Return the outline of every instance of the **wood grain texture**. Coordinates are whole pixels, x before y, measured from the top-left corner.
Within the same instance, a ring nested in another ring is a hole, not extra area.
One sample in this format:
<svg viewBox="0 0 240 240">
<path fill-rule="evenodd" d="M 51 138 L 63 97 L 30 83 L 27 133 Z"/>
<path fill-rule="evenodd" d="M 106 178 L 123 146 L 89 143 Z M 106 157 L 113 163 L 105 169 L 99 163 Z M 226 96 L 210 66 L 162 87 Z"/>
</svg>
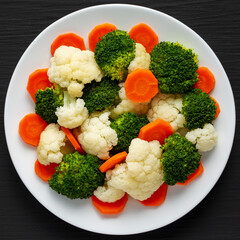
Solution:
<svg viewBox="0 0 240 240">
<path fill-rule="evenodd" d="M 2 151 L 0 165 L 1 172 L 0 177 L 0 239 L 34 240 L 47 239 L 113 239 L 113 236 L 100 235 L 76 228 L 64 222 L 53 215 L 40 204 L 23 185 L 14 168 L 8 152 L 4 134 L 3 117 L 5 96 L 12 73 L 17 63 L 24 51 L 35 37 L 50 24 L 67 14 L 86 7 L 100 4 L 116 2 L 112 1 L 84 0 L 80 1 L 72 0 L 65 1 L 61 0 L 44 1 L 24 0 L 0 0 L 1 11 L 0 20 L 0 63 L 1 69 L 0 94 L 1 116 L 0 120 L 1 134 L 0 148 Z M 240 239 L 240 193 L 239 189 L 240 183 L 240 155 L 238 147 L 240 143 L 239 128 L 237 127 L 235 140 L 229 161 L 222 175 L 214 188 L 198 206 L 185 216 L 177 221 L 163 228 L 135 236 L 115 236 L 114 239 L 173 239 L 198 240 L 203 239 L 234 240 Z M 147 1 L 116 1 L 118 3 L 128 3 L 140 5 L 152 8 L 168 14 L 183 22 L 199 34 L 209 44 L 220 60 L 226 71 L 233 89 L 236 103 L 237 117 L 239 113 L 240 99 L 240 80 L 239 75 L 240 53 L 240 0 L 175 0 L 161 1 L 149 0 Z M 239 125 L 239 118 L 237 118 L 237 126 Z"/>
</svg>

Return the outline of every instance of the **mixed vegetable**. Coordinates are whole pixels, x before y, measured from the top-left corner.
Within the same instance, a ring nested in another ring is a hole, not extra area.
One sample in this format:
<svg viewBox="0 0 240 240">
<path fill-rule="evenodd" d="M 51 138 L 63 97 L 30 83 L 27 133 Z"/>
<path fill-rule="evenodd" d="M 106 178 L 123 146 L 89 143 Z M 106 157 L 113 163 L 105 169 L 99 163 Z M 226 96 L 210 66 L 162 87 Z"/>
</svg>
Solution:
<svg viewBox="0 0 240 240">
<path fill-rule="evenodd" d="M 103 214 L 117 214 L 122 212 L 130 196 L 145 206 L 158 206 L 164 203 L 169 185 L 186 185 L 202 174 L 204 170 L 201 160 L 201 152 L 211 151 L 217 143 L 217 134 L 212 123 L 220 114 L 220 107 L 216 100 L 209 95 L 215 86 L 215 79 L 213 74 L 207 67 L 198 65 L 197 54 L 179 43 L 159 41 L 158 37 L 152 28 L 143 23 L 137 24 L 128 32 L 119 29 L 111 23 L 105 23 L 95 27 L 89 34 L 88 38 L 90 50 L 86 50 L 84 39 L 74 33 L 66 33 L 58 36 L 51 45 L 50 69 L 38 69 L 29 76 L 27 90 L 35 104 L 35 112 L 24 116 L 19 125 L 19 133 L 23 141 L 36 147 L 38 158 L 35 163 L 35 173 L 55 191 L 71 199 L 80 199 L 91 198 L 93 205 Z"/>
</svg>

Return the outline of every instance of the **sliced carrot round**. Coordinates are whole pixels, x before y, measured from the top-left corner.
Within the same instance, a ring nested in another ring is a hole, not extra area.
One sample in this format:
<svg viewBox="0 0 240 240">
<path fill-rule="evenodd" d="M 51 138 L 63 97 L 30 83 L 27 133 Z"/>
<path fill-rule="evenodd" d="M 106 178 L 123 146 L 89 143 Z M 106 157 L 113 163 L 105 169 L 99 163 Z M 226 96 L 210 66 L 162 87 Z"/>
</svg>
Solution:
<svg viewBox="0 0 240 240">
<path fill-rule="evenodd" d="M 211 98 L 215 103 L 216 109 L 215 120 L 217 118 L 220 113 L 220 106 L 218 102 L 217 102 L 215 98 L 211 97 Z"/>
<path fill-rule="evenodd" d="M 27 90 L 35 103 L 36 99 L 35 101 L 35 95 L 38 90 L 40 89 L 44 90 L 48 87 L 52 87 L 53 85 L 49 80 L 47 73 L 48 69 L 47 68 L 45 69 L 39 69 L 30 74 L 29 77 L 27 86 Z"/>
<path fill-rule="evenodd" d="M 23 117 L 19 124 L 19 133 L 24 142 L 34 146 L 38 146 L 40 140 L 40 136 L 42 132 L 46 127 L 48 125 L 47 122 L 42 119 L 38 114 L 34 113 L 30 113 Z"/>
<path fill-rule="evenodd" d="M 75 149 L 81 154 L 84 154 L 84 151 L 79 143 L 72 133 L 69 129 L 62 126 L 61 127 L 62 131 L 65 133 L 68 139 L 72 144 Z"/>
<path fill-rule="evenodd" d="M 37 159 L 35 162 L 35 172 L 43 181 L 47 181 L 51 179 L 52 175 L 56 172 L 56 169 L 55 168 L 60 164 L 54 163 L 49 163 L 51 164 L 44 166 L 46 165 L 41 164 Z"/>
<path fill-rule="evenodd" d="M 204 172 L 204 169 L 202 164 L 200 161 L 200 164 L 198 168 L 194 173 L 190 174 L 187 180 L 183 183 L 178 182 L 177 184 L 180 185 L 186 185 L 191 182 L 199 176 Z"/>
<path fill-rule="evenodd" d="M 124 208 L 128 200 L 128 196 L 126 192 L 125 195 L 120 199 L 115 202 L 111 203 L 105 202 L 103 202 L 100 200 L 94 195 L 92 195 L 91 199 L 93 204 L 98 211 L 103 214 L 118 214 L 123 211 Z"/>
<path fill-rule="evenodd" d="M 149 141 L 158 140 L 162 146 L 163 142 L 164 143 L 165 138 L 166 138 L 173 134 L 173 130 L 169 122 L 166 121 L 161 119 L 156 119 L 155 121 L 151 122 L 140 129 L 140 131 L 138 137 L 139 138 L 143 140 Z"/>
<path fill-rule="evenodd" d="M 199 78 L 198 82 L 195 83 L 193 87 L 196 88 L 200 89 L 208 94 L 214 89 L 215 85 L 215 78 L 212 72 L 206 67 L 200 67 L 199 69 L 198 67 L 197 73 L 199 74 L 198 78 Z"/>
<path fill-rule="evenodd" d="M 155 45 L 159 43 L 159 39 L 157 34 L 155 33 L 151 27 L 144 23 L 140 23 L 140 24 L 135 25 L 129 32 L 130 37 L 138 43 L 142 44 L 146 49 L 147 52 L 150 53 L 154 47 Z"/>
<path fill-rule="evenodd" d="M 144 69 L 137 69 L 129 74 L 128 75 L 124 85 L 127 98 L 133 102 L 147 102 L 151 100 L 158 92 L 159 90 L 158 85 L 158 81 L 150 70 Z"/>
<path fill-rule="evenodd" d="M 121 163 L 124 159 L 125 161 L 126 155 L 127 157 L 127 153 L 128 152 L 124 151 L 122 152 L 121 152 L 117 154 L 116 154 L 104 162 L 99 168 L 102 173 L 103 173 L 109 170 L 110 169 L 114 168 L 115 165 Z"/>
<path fill-rule="evenodd" d="M 158 206 L 162 204 L 165 200 L 167 194 L 168 186 L 167 184 L 163 183 L 151 196 L 151 197 L 143 201 L 138 201 L 145 206 Z"/>
<path fill-rule="evenodd" d="M 81 49 L 82 50 L 86 50 L 85 43 L 83 38 L 79 36 L 74 33 L 65 33 L 60 35 L 55 39 L 51 45 L 51 54 L 54 55 L 56 49 L 63 45 L 68 46 L 70 46 Z"/>
<path fill-rule="evenodd" d="M 106 23 L 98 25 L 97 26 L 93 28 L 93 29 L 89 34 L 88 38 L 89 46 L 90 50 L 95 51 L 96 44 L 100 41 L 103 36 L 112 31 L 117 29 L 118 28 L 114 25 L 110 23 Z"/>
</svg>

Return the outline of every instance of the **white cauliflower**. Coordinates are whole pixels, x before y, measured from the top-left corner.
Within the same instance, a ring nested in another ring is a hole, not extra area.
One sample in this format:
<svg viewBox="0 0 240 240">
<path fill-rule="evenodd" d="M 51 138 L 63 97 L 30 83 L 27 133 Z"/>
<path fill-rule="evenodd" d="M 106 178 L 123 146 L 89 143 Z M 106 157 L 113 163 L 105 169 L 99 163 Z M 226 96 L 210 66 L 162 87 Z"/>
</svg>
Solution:
<svg viewBox="0 0 240 240">
<path fill-rule="evenodd" d="M 117 189 L 111 186 L 109 186 L 108 181 L 105 181 L 104 185 L 103 186 L 99 186 L 94 192 L 94 194 L 97 198 L 103 202 L 110 202 L 108 203 L 114 202 L 120 199 L 124 196 L 125 192 L 119 189 Z"/>
<path fill-rule="evenodd" d="M 65 146 L 66 138 L 66 137 L 65 133 L 61 130 L 59 125 L 58 124 L 50 123 L 41 134 L 39 144 L 37 148 L 38 161 L 42 164 L 44 165 L 48 165 L 51 163 L 60 163 L 62 160 L 63 155 L 61 151 L 61 148 Z"/>
<path fill-rule="evenodd" d="M 48 75 L 50 82 L 59 84 L 63 88 L 68 88 L 70 94 L 74 97 L 82 97 L 82 92 L 83 87 L 81 84 L 85 84 L 89 83 L 93 80 L 100 81 L 103 75 L 95 60 L 93 51 L 85 50 L 81 51 L 80 49 L 69 46 L 60 46 L 55 52 L 54 56 L 50 60 L 51 65 L 48 71 Z M 71 82 L 74 82 L 74 85 L 71 85 Z"/>
<path fill-rule="evenodd" d="M 135 70 L 139 68 L 144 69 L 149 69 L 150 61 L 150 54 L 146 52 L 146 51 L 145 47 L 141 44 L 140 43 L 136 43 L 135 54 L 135 58 L 131 61 L 129 66 L 128 67 L 128 73 L 130 73 Z"/>
<path fill-rule="evenodd" d="M 129 153 L 126 158 L 126 162 L 121 164 L 117 164 L 114 169 L 107 171 L 106 176 L 108 181 L 108 185 L 126 192 L 131 196 L 136 199 L 142 201 L 148 198 L 160 187 L 163 182 L 163 170 L 162 166 L 160 162 L 160 158 L 162 154 L 162 151 L 160 147 L 160 143 L 157 141 L 148 142 L 137 138 L 133 139 L 129 148 Z"/>
<path fill-rule="evenodd" d="M 97 156 L 101 159 L 108 159 L 109 157 L 109 152 L 112 148 L 113 146 L 117 145 L 118 140 L 116 132 L 110 127 L 110 123 L 109 118 L 110 112 L 104 112 L 98 115 L 96 114 L 93 114 L 86 120 L 84 122 L 81 126 L 81 132 L 79 136 L 78 135 L 78 139 L 82 146 L 85 151 L 86 152 Z"/>
<path fill-rule="evenodd" d="M 73 97 L 82 97 L 83 93 L 84 84 L 80 83 L 79 83 L 76 81 L 71 81 L 67 89 L 70 96 Z"/>
<path fill-rule="evenodd" d="M 185 137 L 191 142 L 194 144 L 196 144 L 196 148 L 200 150 L 198 151 L 204 152 L 212 150 L 215 146 L 217 144 L 218 136 L 213 125 L 211 124 L 205 124 L 203 128 L 194 129 L 194 130 L 188 132 Z"/>
<path fill-rule="evenodd" d="M 86 107 L 85 108 L 85 103 L 83 99 L 77 99 L 73 98 L 66 92 L 64 92 L 64 105 L 62 106 L 57 108 L 55 113 L 58 118 L 58 124 L 62 126 L 71 129 L 78 127 L 88 118 L 88 111 Z"/>
<path fill-rule="evenodd" d="M 157 119 L 162 119 L 169 122 L 171 125 L 174 131 L 175 131 L 180 128 L 183 128 L 183 126 L 185 122 L 185 117 L 180 113 L 182 109 L 182 97 L 179 95 L 168 95 L 166 94 L 158 93 L 153 99 L 151 103 L 150 107 L 148 111 L 147 116 L 150 122 L 151 122 Z"/>
<path fill-rule="evenodd" d="M 119 91 L 119 97 L 121 102 L 115 107 L 111 109 L 111 116 L 113 119 L 117 118 L 120 114 L 124 113 L 129 112 L 135 113 L 140 116 L 144 115 L 148 111 L 148 107 L 149 103 L 148 102 L 144 103 L 135 103 L 128 99 L 125 92 L 124 83 L 120 83 L 119 85 L 121 88 Z"/>
</svg>

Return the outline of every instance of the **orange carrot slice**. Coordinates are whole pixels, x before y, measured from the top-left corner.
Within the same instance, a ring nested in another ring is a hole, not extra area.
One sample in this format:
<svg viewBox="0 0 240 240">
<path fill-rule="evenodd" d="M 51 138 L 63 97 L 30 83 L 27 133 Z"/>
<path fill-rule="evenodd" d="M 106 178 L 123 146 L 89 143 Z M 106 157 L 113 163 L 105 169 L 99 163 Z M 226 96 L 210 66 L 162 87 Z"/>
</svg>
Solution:
<svg viewBox="0 0 240 240">
<path fill-rule="evenodd" d="M 60 164 L 54 163 L 49 163 L 51 164 L 44 166 L 46 165 L 41 164 L 38 160 L 36 160 L 35 165 L 35 172 L 42 180 L 47 182 L 47 181 L 51 179 L 52 175 L 56 172 L 56 169 L 55 168 Z"/>
<path fill-rule="evenodd" d="M 140 129 L 140 131 L 138 137 L 139 138 L 143 140 L 149 141 L 158 140 L 162 146 L 163 142 L 164 143 L 165 138 L 173 134 L 173 130 L 169 122 L 166 121 L 161 119 L 156 119 L 155 121 L 151 122 Z"/>
<path fill-rule="evenodd" d="M 144 23 L 140 23 L 140 24 L 135 25 L 129 32 L 130 37 L 138 43 L 142 44 L 146 49 L 147 52 L 150 53 L 155 45 L 159 43 L 159 40 L 157 35 L 153 30 L 151 27 Z"/>
<path fill-rule="evenodd" d="M 162 204 L 165 200 L 167 194 L 168 186 L 167 184 L 163 183 L 152 195 L 151 197 L 143 201 L 138 201 L 145 206 L 158 206 Z"/>
<path fill-rule="evenodd" d="M 187 180 L 183 183 L 178 182 L 177 184 L 180 185 L 186 185 L 195 179 L 199 176 L 204 172 L 204 169 L 202 164 L 200 161 L 200 164 L 198 168 L 195 172 L 190 175 L 189 176 Z"/>
<path fill-rule="evenodd" d="M 48 125 L 38 114 L 34 113 L 30 113 L 30 114 L 25 115 L 22 119 L 19 124 L 19 133 L 24 142 L 34 146 L 38 146 L 40 138 L 40 136 L 42 132 L 46 127 Z"/>
<path fill-rule="evenodd" d="M 216 108 L 217 106 L 216 110 L 215 119 L 217 118 L 220 113 L 220 106 L 218 102 L 217 102 L 215 98 L 211 97 L 212 101 L 213 99 L 215 103 Z"/>
<path fill-rule="evenodd" d="M 75 149 L 81 154 L 84 154 L 84 151 L 77 140 L 69 129 L 62 126 L 61 127 L 62 131 L 65 133 L 68 139 L 72 144 Z"/>
<path fill-rule="evenodd" d="M 147 102 L 151 100 L 158 92 L 158 81 L 150 70 L 144 69 L 136 69 L 136 70 L 132 72 L 128 75 L 124 85 L 125 87 L 126 94 L 127 98 L 131 100 L 133 102 Z"/>
<path fill-rule="evenodd" d="M 115 202 L 111 203 L 105 202 L 100 201 L 95 195 L 92 195 L 91 199 L 93 204 L 98 211 L 103 214 L 118 214 L 123 211 L 124 208 L 128 200 L 128 196 L 126 192 L 125 195 L 120 199 Z"/>
<path fill-rule="evenodd" d="M 27 86 L 27 90 L 35 103 L 36 99 L 35 101 L 35 95 L 38 90 L 40 89 L 45 90 L 46 87 L 52 87 L 53 85 L 49 80 L 47 73 L 48 69 L 47 68 L 45 69 L 39 69 L 30 74 L 29 77 Z"/>
<path fill-rule="evenodd" d="M 112 31 L 117 29 L 118 28 L 114 25 L 110 23 L 106 23 L 98 25 L 97 26 L 93 28 L 93 29 L 89 34 L 88 38 L 89 46 L 90 50 L 95 51 L 96 44 L 100 41 L 103 36 Z"/>
<path fill-rule="evenodd" d="M 68 46 L 70 46 L 81 49 L 82 50 L 86 50 L 85 44 L 83 38 L 79 36 L 74 33 L 65 33 L 60 35 L 55 39 L 51 45 L 51 54 L 54 55 L 56 49 L 61 46 L 63 45 Z"/>
<path fill-rule="evenodd" d="M 207 93 L 208 94 L 214 89 L 215 85 L 215 78 L 212 72 L 206 67 L 200 67 L 199 69 L 198 67 L 197 73 L 199 74 L 198 78 L 199 78 L 198 82 L 195 83 L 193 87 L 201 89 L 202 91 Z"/>
<path fill-rule="evenodd" d="M 124 159 L 125 161 L 126 155 L 127 157 L 127 153 L 128 152 L 124 151 L 122 152 L 121 152 L 117 154 L 116 154 L 104 162 L 99 168 L 102 173 L 103 173 L 109 170 L 110 169 L 112 169 L 115 165 L 121 163 Z"/>
</svg>

